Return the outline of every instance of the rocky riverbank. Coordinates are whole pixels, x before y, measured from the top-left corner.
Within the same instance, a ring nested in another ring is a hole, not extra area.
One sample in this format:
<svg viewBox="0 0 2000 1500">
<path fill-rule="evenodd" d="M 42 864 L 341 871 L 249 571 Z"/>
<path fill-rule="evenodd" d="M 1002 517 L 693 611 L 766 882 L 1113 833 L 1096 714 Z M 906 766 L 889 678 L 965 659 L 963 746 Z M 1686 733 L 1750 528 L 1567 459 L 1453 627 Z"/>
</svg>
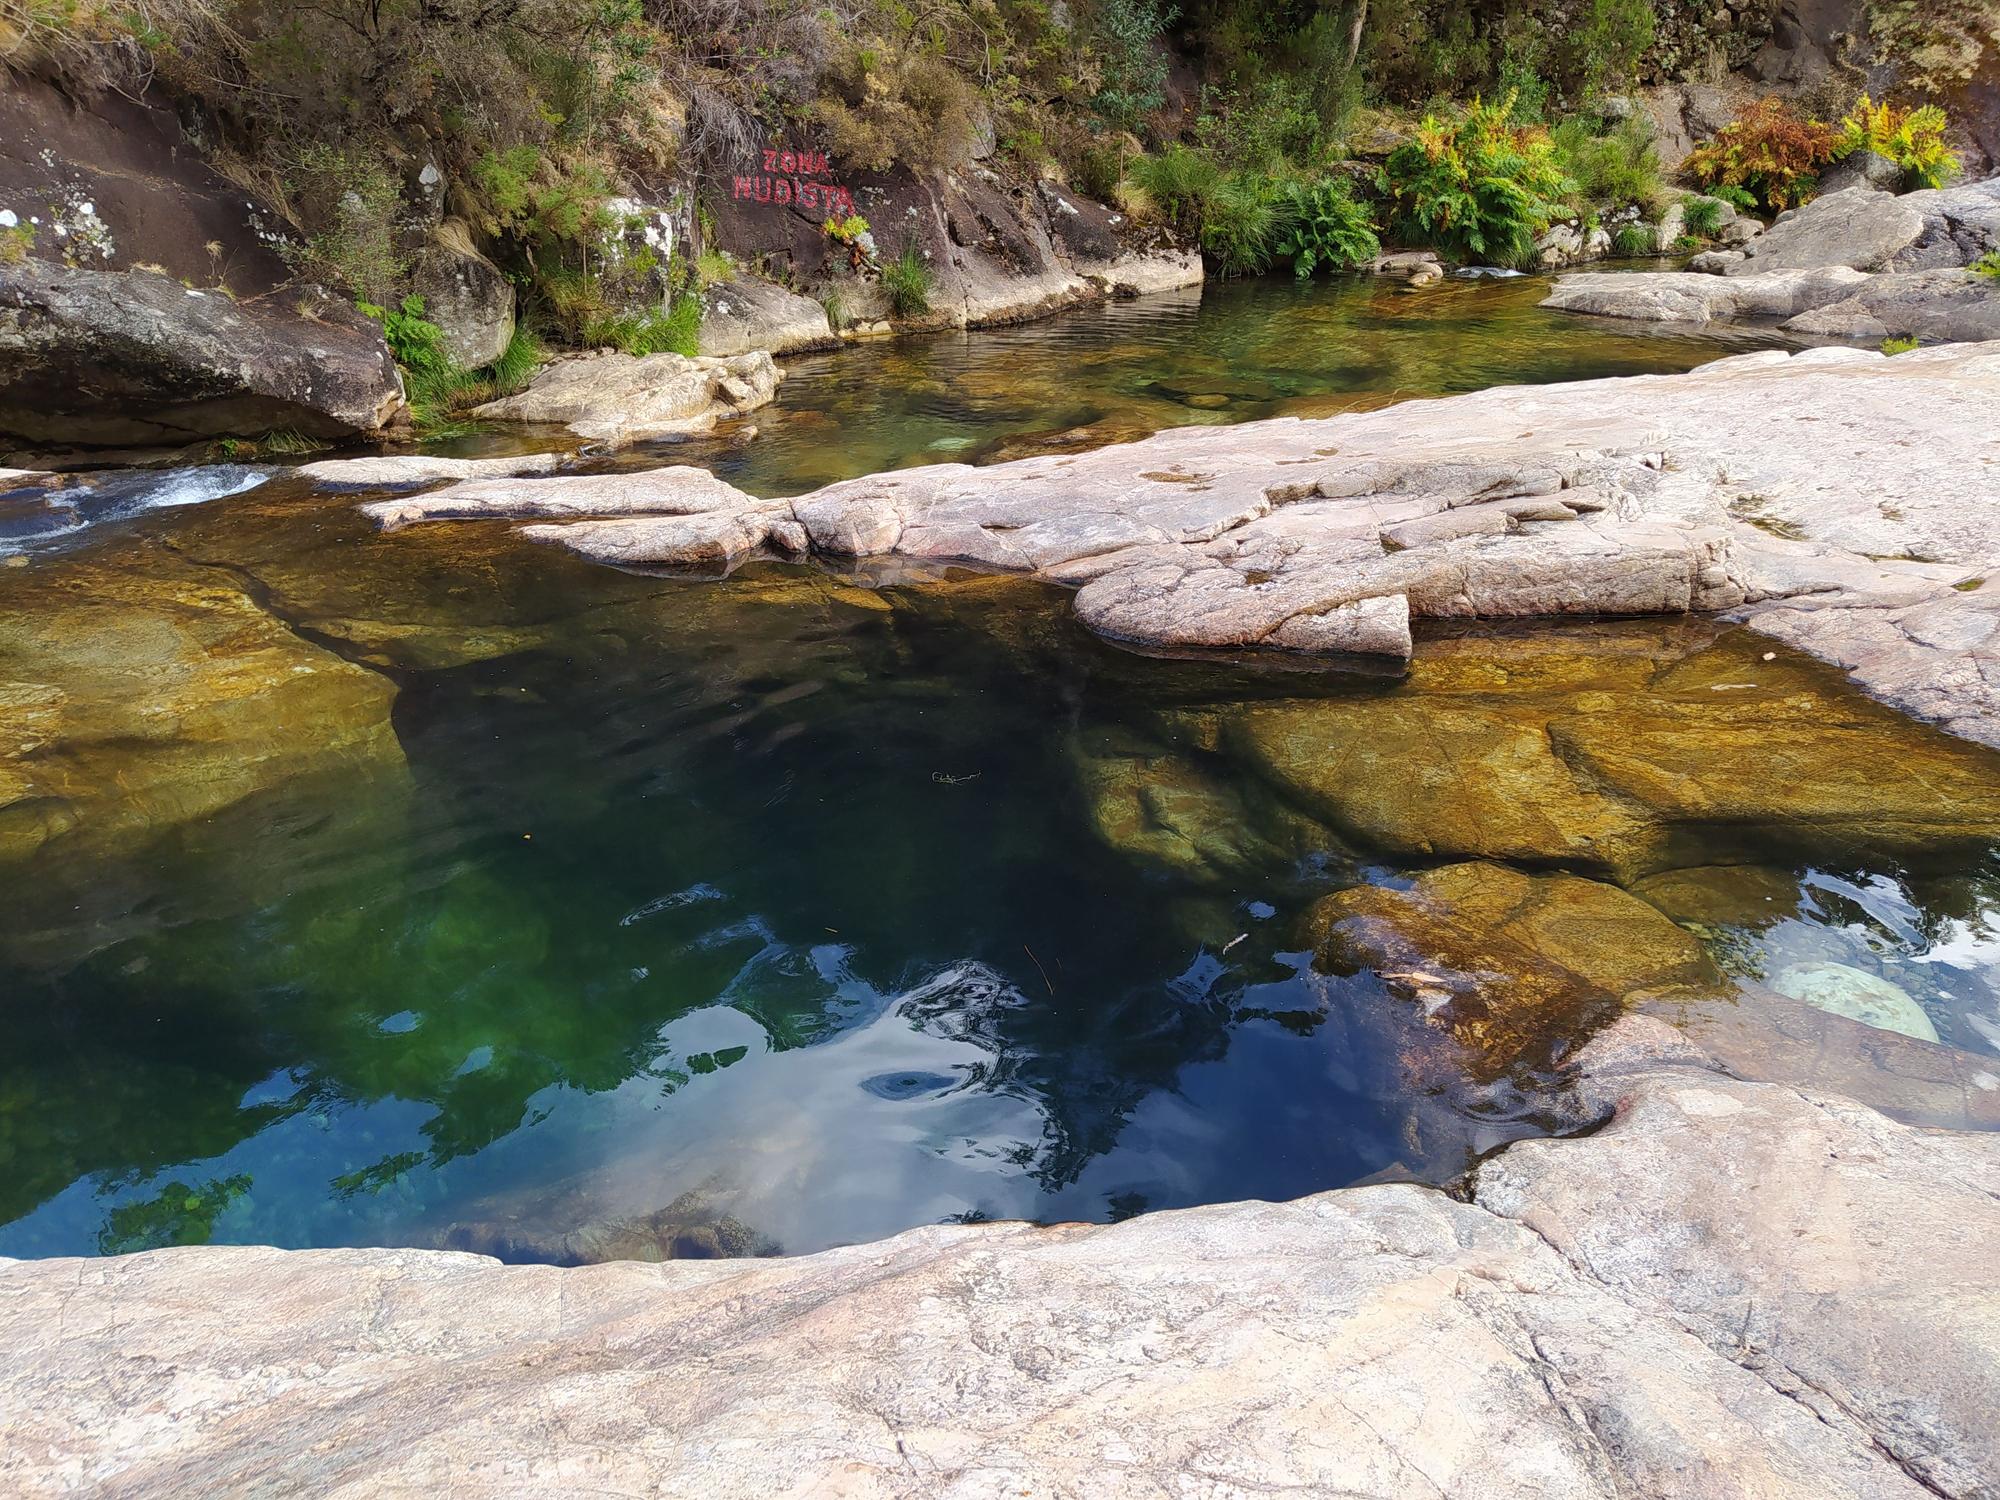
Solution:
<svg viewBox="0 0 2000 1500">
<path fill-rule="evenodd" d="M 510 1268 L 479 1256 L 421 1251 L 209 1249 L 0 1265 L 0 1328 L 13 1357 L 0 1375 L 0 1477 L 21 1496 L 270 1490 L 342 1495 L 579 1490 L 734 1495 L 1170 1494 L 1196 1479 L 1220 1493 L 1467 1497 L 1992 1496 L 2000 1357 L 1987 1251 L 2000 1227 L 2000 1136 L 1915 1130 L 1825 1093 L 1731 1079 L 1660 1023 L 1634 1018 L 1604 1034 L 1578 1059 L 1570 1108 L 1577 1123 L 1606 1122 L 1585 1138 L 1516 1143 L 1478 1168 L 1461 1197 L 1406 1184 L 1159 1214 L 1108 1227 L 945 1226 L 798 1259 Z"/>
<path fill-rule="evenodd" d="M 1766 320 L 1799 334 L 1873 340 L 1908 337 L 1930 342 L 2000 339 L 2000 287 L 1966 268 L 2000 246 L 2000 177 L 1956 187 L 1896 195 L 1863 185 L 1833 192 L 1781 217 L 1769 230 L 1734 249 L 1711 250 L 1693 258 L 1690 271 L 1570 276 L 1560 280 L 1543 305 L 1561 311 L 1663 323 Z"/>
<path fill-rule="evenodd" d="M 1173 431 L 1109 449 L 983 467 L 943 464 L 848 481 L 790 500 L 759 500 L 680 468 L 611 475 L 476 479 L 369 508 L 385 527 L 436 517 L 532 519 L 523 534 L 615 565 L 719 569 L 760 553 L 1021 571 L 1076 588 L 1077 614 L 1099 633 L 1153 649 L 1342 652 L 1408 658 L 1413 620 L 1724 611 L 1847 668 L 1877 697 L 1985 743 L 2000 743 L 2000 680 L 1991 646 L 2000 618 L 2000 521 L 1981 503 L 2000 425 L 2000 351 L 1958 344 L 1893 358 L 1848 348 L 1738 356 L 1683 375 L 1494 390 L 1331 418 Z"/>
</svg>

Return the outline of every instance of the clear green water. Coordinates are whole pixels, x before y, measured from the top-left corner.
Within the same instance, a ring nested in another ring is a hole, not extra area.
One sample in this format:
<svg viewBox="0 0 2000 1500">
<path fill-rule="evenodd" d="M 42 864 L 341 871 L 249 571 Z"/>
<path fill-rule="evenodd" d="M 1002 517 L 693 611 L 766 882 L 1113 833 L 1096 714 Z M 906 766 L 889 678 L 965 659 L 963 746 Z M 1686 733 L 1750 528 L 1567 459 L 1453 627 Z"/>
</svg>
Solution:
<svg viewBox="0 0 2000 1500">
<path fill-rule="evenodd" d="M 1656 329 L 1627 322 L 1554 316 L 1538 309 L 1546 278 L 1450 280 L 1422 291 L 1368 278 L 1299 286 L 1288 279 L 1249 280 L 1080 310 L 1030 324 L 870 345 L 790 360 L 778 403 L 755 414 L 757 437 L 744 443 L 688 443 L 679 450 L 756 495 L 792 494 L 859 474 L 939 461 L 989 462 L 1075 446 L 1096 446 L 1175 426 L 1223 424 L 1276 416 L 1313 416 L 1489 387 L 1681 370 L 1729 353 L 1784 344 L 1774 333 L 1742 329 Z M 467 450 L 482 451 L 491 440 L 473 439 Z M 657 461 L 658 448 L 629 460 Z"/>
<path fill-rule="evenodd" d="M 158 739 L 98 737 L 51 714 L 105 672 L 181 673 L 151 609 L 175 589 L 239 591 L 313 650 L 358 666 L 392 689 L 380 741 L 191 818 L 92 842 L 90 823 L 0 867 L 0 1255 L 96 1254 L 180 1241 L 456 1245 L 522 1259 L 808 1250 L 955 1217 L 1103 1218 L 1216 1199 L 1292 1196 L 1386 1172 L 1442 1180 L 1504 1140 L 1556 1126 L 1541 1087 L 1568 1034 L 1488 1081 L 1419 1079 L 1405 1064 L 1425 1021 L 1372 975 L 1316 972 L 1299 927 L 1313 900 L 1356 881 L 1398 882 L 1423 863 L 1336 834 L 1280 850 L 1228 819 L 1214 839 L 1244 845 L 1227 871 L 1193 872 L 1108 833 L 1093 757 L 1158 742 L 1160 723 L 1218 724 L 1262 703 L 1399 704 L 1410 687 L 1336 672 L 1140 659 L 1090 638 L 1052 590 L 980 578 L 878 591 L 767 564 L 709 585 L 627 576 L 473 526 L 373 537 L 351 504 L 280 481 L 210 504 L 137 511 L 0 576 L 0 720 L 30 777 L 73 767 L 114 809 L 194 797 L 237 764 L 346 733 L 332 708 L 260 722 L 254 692 L 213 721 L 196 713 Z M 771 491 L 943 453 L 974 458 L 1081 425 L 1211 421 L 1509 380 L 1679 367 L 1723 347 L 1540 319 L 1520 285 L 1450 287 L 1423 300 L 1379 288 L 1224 287 L 1197 307 L 1141 307 L 802 363 L 754 443 L 696 446 L 744 484 Z M 1898 975 L 1966 1048 L 1990 1011 L 2000 892 L 1989 865 L 1892 859 L 1849 827 L 1774 855 L 1765 875 L 1801 898 L 1723 921 L 1721 941 L 1749 973 L 1806 950 Z M 1728 633 L 1665 625 L 1571 630 L 1576 652 L 1742 653 Z M 1175 749 L 1232 783 L 1248 772 L 1194 744 Z"/>
</svg>

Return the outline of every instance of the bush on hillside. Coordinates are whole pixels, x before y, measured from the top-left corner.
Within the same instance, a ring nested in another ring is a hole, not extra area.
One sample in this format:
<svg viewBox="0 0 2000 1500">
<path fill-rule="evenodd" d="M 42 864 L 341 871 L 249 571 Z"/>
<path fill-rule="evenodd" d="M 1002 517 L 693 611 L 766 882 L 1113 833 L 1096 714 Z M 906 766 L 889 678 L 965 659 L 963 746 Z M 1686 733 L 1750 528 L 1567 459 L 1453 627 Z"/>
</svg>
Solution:
<svg viewBox="0 0 2000 1500">
<path fill-rule="evenodd" d="M 1596 208 L 1638 204 L 1650 218 L 1660 213 L 1668 197 L 1650 124 L 1636 115 L 1601 133 L 1588 117 L 1574 117 L 1558 123 L 1549 134 L 1562 168 L 1575 184 L 1570 206 L 1580 214 Z"/>
<path fill-rule="evenodd" d="M 1209 154 L 1175 142 L 1157 154 L 1137 158 L 1127 166 L 1128 176 L 1166 220 L 1185 233 L 1199 234 L 1211 202 L 1224 181 L 1223 169 Z"/>
<path fill-rule="evenodd" d="M 1512 95 L 1488 104 L 1477 100 L 1465 110 L 1444 116 L 1426 115 L 1415 138 L 1393 151 L 1377 174 L 1377 189 L 1387 198 L 1391 228 L 1406 239 L 1433 247 L 1452 258 L 1509 267 L 1522 265 L 1533 256 L 1536 240 L 1575 191 L 1575 183 L 1565 174 L 1545 130 L 1511 123 Z"/>
<path fill-rule="evenodd" d="M 1223 180 L 1205 202 L 1200 230 L 1201 246 L 1212 264 L 1224 276 L 1259 274 L 1269 269 L 1285 224 L 1286 205 L 1278 181 L 1266 175 L 1241 171 Z"/>
</svg>

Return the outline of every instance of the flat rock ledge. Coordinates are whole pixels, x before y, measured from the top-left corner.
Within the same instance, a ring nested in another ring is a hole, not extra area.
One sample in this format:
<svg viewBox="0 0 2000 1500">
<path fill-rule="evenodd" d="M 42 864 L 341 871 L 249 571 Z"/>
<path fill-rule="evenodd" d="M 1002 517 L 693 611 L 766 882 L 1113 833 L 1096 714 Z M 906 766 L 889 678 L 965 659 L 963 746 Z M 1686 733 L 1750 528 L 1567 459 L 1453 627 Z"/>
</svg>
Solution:
<svg viewBox="0 0 2000 1500">
<path fill-rule="evenodd" d="M 563 426 L 584 441 L 616 446 L 655 438 L 709 432 L 723 419 L 741 415 L 771 402 L 784 375 L 768 351 L 758 350 L 724 357 L 690 357 L 669 353 L 639 356 L 606 351 L 558 361 L 536 377 L 524 391 L 474 408 L 474 417 Z"/>
<path fill-rule="evenodd" d="M 622 1494 L 930 1497 L 1259 1495 L 1555 1500 L 1601 1497 L 1928 1500 L 2000 1494 L 2000 1302 L 1991 1283 L 1991 1246 L 2000 1240 L 2000 1136 L 1916 1130 L 1830 1095 L 1726 1078 L 1657 1020 L 1631 1017 L 1584 1050 L 1577 1105 L 1610 1121 L 1588 1137 L 1515 1143 L 1476 1172 L 1468 1201 L 1410 1184 L 1148 1215 L 1114 1226 L 951 1225 L 797 1259 L 521 1268 L 447 1252 L 187 1247 L 118 1259 L 0 1262 L 0 1484 L 11 1496 L 302 1493 L 328 1496 Z"/>
<path fill-rule="evenodd" d="M 1740 355 L 1685 374 L 1505 388 L 1333 417 L 1174 430 L 1126 445 L 984 467 L 943 464 L 848 480 L 794 499 L 757 500 L 698 470 L 474 480 L 366 507 L 383 526 L 487 516 L 532 519 L 524 534 L 618 566 L 721 570 L 754 555 L 879 558 L 1025 572 L 1074 588 L 1079 618 L 1107 637 L 1158 650 L 1279 650 L 1409 657 L 1412 620 L 1725 611 L 1846 668 L 1875 696 L 1978 741 L 2000 743 L 2000 465 L 2000 345 L 1965 344 L 1896 356 L 1839 348 Z"/>
</svg>

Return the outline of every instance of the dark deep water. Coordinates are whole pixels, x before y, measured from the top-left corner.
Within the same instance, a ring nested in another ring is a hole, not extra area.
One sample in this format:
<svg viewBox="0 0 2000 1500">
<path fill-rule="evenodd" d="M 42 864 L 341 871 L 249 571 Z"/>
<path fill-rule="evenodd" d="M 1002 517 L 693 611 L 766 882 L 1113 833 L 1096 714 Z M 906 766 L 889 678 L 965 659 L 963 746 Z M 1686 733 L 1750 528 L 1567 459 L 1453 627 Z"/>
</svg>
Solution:
<svg viewBox="0 0 2000 1500">
<path fill-rule="evenodd" d="M 1233 786 L 1250 774 L 1223 753 L 1229 725 L 1260 704 L 1402 706 L 1419 687 L 1335 670 L 1142 659 L 1076 627 L 1059 593 L 1009 580 L 962 578 L 879 589 L 766 563 L 706 584 L 620 575 L 475 525 L 378 538 L 337 498 L 281 478 L 224 499 L 123 501 L 0 574 L 0 718 L 26 768 L 145 826 L 120 838 L 0 822 L 0 882 L 0 1255 L 91 1254 L 188 1241 L 455 1245 L 523 1259 L 810 1250 L 950 1218 L 1101 1219 L 1210 1200 L 1289 1197 L 1386 1172 L 1443 1180 L 1498 1143 L 1555 1123 L 1540 1086 L 1570 1034 L 1494 1075 L 1442 1083 L 1403 1065 L 1424 1024 L 1373 975 L 1318 972 L 1300 930 L 1315 899 L 1356 882 L 1400 883 L 1425 863 L 1336 833 L 1283 848 L 1250 835 L 1269 809 L 1187 813 L 1225 869 L 1156 857 L 1184 814 L 1146 800 L 1190 766 Z M 1262 283 L 1015 329 L 800 361 L 758 439 L 675 450 L 768 494 L 910 461 L 998 457 L 1084 427 L 1096 436 L 1528 380 L 1683 367 L 1737 346 L 1544 318 L 1517 284 L 1454 285 L 1425 299 L 1359 282 L 1309 291 Z M 1803 956 L 1893 977 L 1960 1047 L 1999 1044 L 2000 881 L 1993 861 L 1905 862 L 1851 829 L 1743 864 L 1738 847 L 1686 854 L 1763 881 L 1703 931 L 1733 972 L 1762 974 Z M 1758 656 L 1724 629 L 1656 622 L 1545 633 L 1582 659 L 1637 652 L 1751 673 Z M 249 623 L 188 644 L 224 595 Z M 270 665 L 210 688 L 207 672 L 269 655 Z M 1796 713 L 1797 683 L 1772 685 L 1770 713 Z M 1452 648 L 1511 661 L 1502 636 Z M 1156 806 L 1159 826 L 1127 827 L 1127 806 Z M 132 708 L 173 704 L 164 732 Z"/>
</svg>

